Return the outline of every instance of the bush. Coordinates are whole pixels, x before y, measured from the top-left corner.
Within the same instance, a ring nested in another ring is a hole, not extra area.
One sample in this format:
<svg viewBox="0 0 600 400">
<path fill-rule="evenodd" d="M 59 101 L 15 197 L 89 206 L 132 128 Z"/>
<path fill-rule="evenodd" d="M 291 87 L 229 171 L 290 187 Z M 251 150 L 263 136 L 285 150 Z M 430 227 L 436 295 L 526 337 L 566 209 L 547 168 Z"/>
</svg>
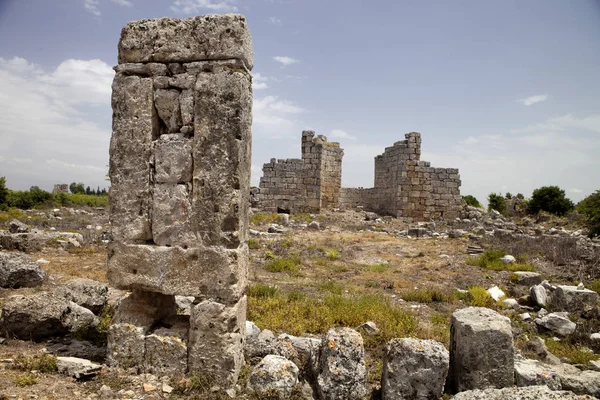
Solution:
<svg viewBox="0 0 600 400">
<path fill-rule="evenodd" d="M 474 196 L 470 195 L 465 195 L 467 196 L 462 196 L 463 200 L 465 201 L 467 205 L 479 208 L 482 208 L 482 205 L 480 203 Z"/>
<path fill-rule="evenodd" d="M 527 212 L 530 214 L 538 214 L 541 210 L 558 216 L 563 216 L 574 209 L 574 205 L 572 201 L 565 197 L 565 191 L 556 186 L 546 186 L 534 190 L 531 198 L 527 205 Z"/>
<path fill-rule="evenodd" d="M 493 209 L 501 213 L 501 214 L 505 214 L 506 210 L 506 204 L 502 195 L 493 193 L 488 194 L 488 212 L 489 212 Z"/>
<path fill-rule="evenodd" d="M 7 206 L 8 189 L 6 187 L 6 180 L 4 176 L 3 176 L 1 177 L 0 178 L 0 208 L 6 208 Z"/>
<path fill-rule="evenodd" d="M 472 286 L 467 289 L 468 292 L 466 300 L 469 305 L 476 307 L 481 307 L 494 308 L 495 304 L 496 304 L 493 298 L 489 294 L 486 289 L 480 286 Z"/>
<path fill-rule="evenodd" d="M 294 254 L 290 254 L 289 256 L 285 257 L 274 258 L 266 263 L 265 268 L 270 272 L 286 272 L 294 274 L 298 271 L 298 265 L 301 264 L 301 260 L 299 256 Z"/>
<path fill-rule="evenodd" d="M 406 290 L 401 292 L 400 295 L 401 298 L 406 301 L 412 301 L 422 303 L 445 302 L 449 303 L 453 303 L 457 300 L 452 293 L 435 288 L 425 288 L 427 289 L 422 289 Z"/>
<path fill-rule="evenodd" d="M 577 211 L 584 216 L 585 223 L 586 227 L 588 228 L 590 237 L 596 236 L 600 236 L 600 190 L 597 190 L 596 192 L 588 196 L 580 202 L 577 206 Z"/>
<path fill-rule="evenodd" d="M 490 270 L 497 271 L 502 271 L 506 270 L 511 271 L 533 271 L 534 269 L 533 265 L 516 262 L 518 263 L 505 264 L 499 259 L 506 255 L 505 250 L 486 250 L 484 253 L 478 256 L 472 256 L 467 258 L 465 262 L 467 265 L 476 266 Z M 517 260 L 523 262 L 526 260 Z"/>
<path fill-rule="evenodd" d="M 266 284 L 261 283 L 257 283 L 249 286 L 248 291 L 248 296 L 255 298 L 271 298 L 279 296 L 279 289 L 277 286 L 273 286 Z"/>
</svg>

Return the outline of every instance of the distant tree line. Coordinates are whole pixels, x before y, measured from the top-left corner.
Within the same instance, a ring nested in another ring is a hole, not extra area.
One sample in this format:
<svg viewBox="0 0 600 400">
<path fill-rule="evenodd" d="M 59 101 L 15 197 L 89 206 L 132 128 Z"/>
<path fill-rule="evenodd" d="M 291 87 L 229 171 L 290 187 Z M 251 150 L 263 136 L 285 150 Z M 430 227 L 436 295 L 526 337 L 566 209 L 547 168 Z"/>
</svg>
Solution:
<svg viewBox="0 0 600 400">
<path fill-rule="evenodd" d="M 71 193 L 52 193 L 41 189 L 37 186 L 33 186 L 27 191 L 17 191 L 11 190 L 6 187 L 6 181 L 5 177 L 0 177 L 0 209 L 4 210 L 10 207 L 22 209 L 29 209 L 39 207 L 78 206 L 85 205 L 93 207 L 102 207 L 108 205 L 108 194 L 107 190 L 98 188 L 94 190 L 89 187 L 85 188 L 84 183 L 77 183 L 73 182 L 70 186 Z"/>
<path fill-rule="evenodd" d="M 576 205 L 569 199 L 567 198 L 564 190 L 557 186 L 545 186 L 534 190 L 530 199 L 526 199 L 520 192 L 515 197 L 523 202 L 527 214 L 534 215 L 544 212 L 560 217 L 564 216 L 576 210 L 582 217 L 584 225 L 588 228 L 591 237 L 600 236 L 600 189 L 585 198 Z M 491 192 L 488 196 L 488 211 L 495 210 L 502 214 L 506 214 L 506 199 L 513 199 L 513 195 L 509 192 L 504 195 Z M 462 196 L 467 205 L 483 208 L 477 199 L 471 195 Z"/>
</svg>

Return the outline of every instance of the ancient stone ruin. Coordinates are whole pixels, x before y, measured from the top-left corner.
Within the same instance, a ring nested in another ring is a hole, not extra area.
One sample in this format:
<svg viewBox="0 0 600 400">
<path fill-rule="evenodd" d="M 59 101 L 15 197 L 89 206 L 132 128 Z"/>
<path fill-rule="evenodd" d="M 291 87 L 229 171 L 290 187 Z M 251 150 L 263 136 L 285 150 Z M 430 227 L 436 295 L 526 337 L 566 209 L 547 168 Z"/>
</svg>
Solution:
<svg viewBox="0 0 600 400">
<path fill-rule="evenodd" d="M 133 291 L 119 306 L 108 334 L 108 357 L 110 363 L 123 367 L 135 367 L 141 372 L 168 374 L 201 371 L 219 378 L 219 384 L 226 385 L 235 382 L 243 362 L 245 326 L 248 251 L 247 244 L 252 114 L 251 70 L 253 63 L 252 42 L 245 17 L 229 14 L 181 19 L 164 18 L 131 22 L 123 28 L 119 45 L 119 60 L 113 85 L 113 132 L 110 147 L 110 219 L 113 235 L 108 254 L 108 280 L 114 287 Z M 176 295 L 194 297 L 190 315 L 179 315 L 175 300 Z"/>
<path fill-rule="evenodd" d="M 462 200 L 459 187 L 461 183 L 457 168 L 432 168 L 429 162 L 420 161 L 421 149 L 421 133 L 413 132 L 405 135 L 406 140 L 397 142 L 375 158 L 375 183 L 373 188 L 341 188 L 341 167 L 343 152 L 338 143 L 331 143 L 322 135 L 315 137 L 314 131 L 303 131 L 302 136 L 302 159 L 272 160 L 263 166 L 263 176 L 260 181 L 260 209 L 269 212 L 318 212 L 322 209 L 329 209 L 341 207 L 352 208 L 360 207 L 367 211 L 415 220 L 442 219 L 449 220 L 458 217 L 462 206 Z"/>
<path fill-rule="evenodd" d="M 67 184 L 55 184 L 52 192 L 53 194 L 64 193 L 69 193 L 69 185 Z"/>
</svg>

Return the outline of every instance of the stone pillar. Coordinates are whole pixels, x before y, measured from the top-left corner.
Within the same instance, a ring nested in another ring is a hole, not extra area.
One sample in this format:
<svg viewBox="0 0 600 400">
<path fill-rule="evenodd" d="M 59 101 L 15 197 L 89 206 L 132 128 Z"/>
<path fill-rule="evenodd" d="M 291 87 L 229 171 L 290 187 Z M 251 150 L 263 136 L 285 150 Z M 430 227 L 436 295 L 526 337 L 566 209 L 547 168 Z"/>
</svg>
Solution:
<svg viewBox="0 0 600 400">
<path fill-rule="evenodd" d="M 109 331 L 109 361 L 114 365 L 137 368 L 142 372 L 165 373 L 202 372 L 219 378 L 218 384 L 230 385 L 236 381 L 242 365 L 246 302 L 244 294 L 247 284 L 248 258 L 247 238 L 250 183 L 252 102 L 251 75 L 253 56 L 251 39 L 244 15 L 227 14 L 180 19 L 165 18 L 132 22 L 123 28 L 119 45 L 119 62 L 113 84 L 113 131 L 110 147 L 110 217 L 112 233 L 108 257 L 108 280 L 114 287 L 134 291 L 119 307 Z M 174 300 L 175 295 L 195 297 L 191 317 L 178 315 Z"/>
</svg>

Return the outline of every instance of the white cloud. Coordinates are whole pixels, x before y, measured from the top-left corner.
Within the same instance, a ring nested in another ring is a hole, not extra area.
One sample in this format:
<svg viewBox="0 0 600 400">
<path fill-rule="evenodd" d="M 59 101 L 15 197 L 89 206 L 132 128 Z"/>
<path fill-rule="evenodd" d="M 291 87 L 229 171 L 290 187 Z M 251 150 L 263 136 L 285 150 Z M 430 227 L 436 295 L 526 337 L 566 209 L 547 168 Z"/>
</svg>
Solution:
<svg viewBox="0 0 600 400">
<path fill-rule="evenodd" d="M 284 66 L 287 66 L 295 64 L 300 62 L 299 60 L 286 56 L 277 56 L 273 57 L 273 61 L 274 60 L 279 63 L 280 63 Z"/>
<path fill-rule="evenodd" d="M 332 130 L 329 136 L 333 138 L 345 139 L 350 140 L 356 140 L 357 138 L 342 130 L 338 129 L 333 129 L 335 130 Z"/>
<path fill-rule="evenodd" d="M 101 13 L 98 7 L 99 5 L 99 0 L 84 0 L 84 8 L 89 12 L 97 17 L 101 17 Z"/>
<path fill-rule="evenodd" d="M 235 6 L 235 0 L 176 0 L 170 7 L 172 11 L 184 14 L 195 14 L 204 10 L 209 10 L 215 12 L 224 12 L 237 11 L 237 6 Z"/>
<path fill-rule="evenodd" d="M 583 193 L 583 190 L 575 188 L 571 188 L 570 190 L 569 188 L 569 192 L 575 193 L 578 194 Z"/>
<path fill-rule="evenodd" d="M 92 186 L 107 186 L 104 177 L 108 160 L 108 145 L 110 137 L 110 102 L 111 84 L 114 73 L 109 65 L 99 60 L 66 60 L 53 70 L 46 70 L 21 58 L 0 59 L 0 86 L 4 88 L 0 93 L 0 135 L 0 169 L 7 178 L 8 187 L 15 189 L 26 189 L 33 184 L 50 190 L 54 183 L 81 181 Z"/>
<path fill-rule="evenodd" d="M 276 17 L 270 17 L 269 19 L 270 23 L 276 26 L 281 26 L 283 25 L 282 20 Z"/>
<path fill-rule="evenodd" d="M 300 122 L 294 117 L 306 110 L 290 101 L 274 96 L 266 96 L 259 98 L 254 97 L 253 108 L 253 131 L 258 135 L 269 138 L 278 139 L 292 135 L 299 129 Z"/>
<path fill-rule="evenodd" d="M 546 94 L 542 94 L 544 95 L 536 95 L 532 96 L 522 99 L 517 100 L 517 102 L 524 104 L 525 106 L 529 106 L 547 100 L 549 96 Z"/>
<path fill-rule="evenodd" d="M 131 1 L 127 0 L 110 0 L 114 3 L 121 6 L 132 7 L 133 5 L 133 3 Z"/>
<path fill-rule="evenodd" d="M 593 132 L 600 133 L 600 114 L 594 114 L 584 117 L 576 117 L 572 114 L 568 114 L 561 116 L 548 119 L 546 122 L 537 123 L 521 128 L 512 130 L 511 133 L 530 133 L 561 132 L 570 129 L 579 129 Z"/>
<path fill-rule="evenodd" d="M 267 83 L 269 79 L 269 78 L 262 76 L 260 73 L 256 72 L 257 73 L 253 73 L 253 75 L 252 86 L 253 90 L 260 90 L 265 89 L 269 87 Z"/>
</svg>

